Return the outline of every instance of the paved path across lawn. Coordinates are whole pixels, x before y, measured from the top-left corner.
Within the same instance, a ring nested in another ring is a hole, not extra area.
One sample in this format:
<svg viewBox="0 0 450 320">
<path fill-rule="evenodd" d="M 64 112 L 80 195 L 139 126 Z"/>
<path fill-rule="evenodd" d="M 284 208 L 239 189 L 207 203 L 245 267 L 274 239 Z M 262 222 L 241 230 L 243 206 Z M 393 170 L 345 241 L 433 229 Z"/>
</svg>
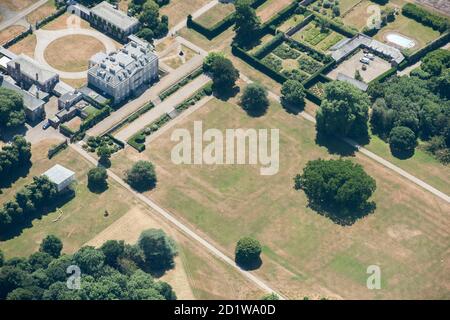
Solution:
<svg viewBox="0 0 450 320">
<path fill-rule="evenodd" d="M 346 138 L 342 138 L 345 142 L 360 152 L 373 160 L 394 171 L 405 178 L 422 188 L 430 192 L 441 199 L 450 204 L 450 197 L 444 193 L 435 188 L 428 184 L 424 181 L 412 175 L 404 170 L 372 152 L 361 146 L 354 141 L 350 139 Z M 303 111 L 300 114 L 301 116 L 311 122 L 316 123 L 316 118 Z M 269 91 L 269 96 L 279 102 L 281 101 L 280 97 L 273 92 Z M 241 73 L 240 78 L 249 84 L 253 81 Z"/>
<path fill-rule="evenodd" d="M 181 88 L 168 98 L 157 105 L 152 109 L 144 114 L 113 136 L 118 139 L 125 142 L 133 135 L 161 117 L 165 114 L 173 111 L 176 106 L 188 98 L 205 85 L 211 80 L 208 76 L 202 74 Z"/>
<path fill-rule="evenodd" d="M 132 195 L 140 200 L 163 218 L 168 221 L 178 229 L 192 239 L 196 241 L 204 247 L 211 253 L 235 269 L 251 282 L 255 284 L 267 293 L 275 293 L 282 299 L 286 299 L 270 287 L 258 277 L 251 272 L 242 269 L 236 264 L 234 260 L 221 251 L 207 240 L 199 235 L 188 226 L 175 217 L 175 216 L 168 211 L 162 208 L 149 197 L 135 191 L 123 180 L 113 172 L 107 168 L 108 176 L 114 180 L 131 193 Z M 77 144 L 71 144 L 69 146 L 94 165 L 98 165 L 97 161 Z"/>
</svg>

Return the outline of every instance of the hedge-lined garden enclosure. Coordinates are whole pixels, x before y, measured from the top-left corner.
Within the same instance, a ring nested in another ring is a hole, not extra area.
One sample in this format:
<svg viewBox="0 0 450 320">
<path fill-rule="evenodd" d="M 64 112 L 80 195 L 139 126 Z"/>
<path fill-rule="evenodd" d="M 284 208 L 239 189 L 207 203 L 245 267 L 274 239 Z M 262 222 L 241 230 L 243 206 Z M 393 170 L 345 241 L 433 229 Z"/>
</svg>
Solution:
<svg viewBox="0 0 450 320">
<path fill-rule="evenodd" d="M 296 32 L 291 36 L 295 40 L 307 43 L 315 48 L 324 52 L 340 41 L 345 38 L 345 36 L 335 31 L 330 29 L 326 21 L 316 17 L 307 24 L 302 28 Z"/>
<path fill-rule="evenodd" d="M 219 2 L 219 3 L 209 10 L 195 19 L 195 23 L 196 22 L 207 28 L 211 28 L 215 25 L 223 21 L 224 19 L 235 11 L 234 4 L 230 2 L 231 3 L 223 3 Z"/>
</svg>

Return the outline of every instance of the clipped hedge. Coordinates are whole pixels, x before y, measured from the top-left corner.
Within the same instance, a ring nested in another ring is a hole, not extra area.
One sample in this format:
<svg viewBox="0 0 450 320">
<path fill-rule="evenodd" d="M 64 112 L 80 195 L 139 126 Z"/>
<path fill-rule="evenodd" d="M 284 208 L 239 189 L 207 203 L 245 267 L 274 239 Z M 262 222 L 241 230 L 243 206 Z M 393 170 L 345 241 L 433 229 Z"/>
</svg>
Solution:
<svg viewBox="0 0 450 320">
<path fill-rule="evenodd" d="M 233 44 L 232 47 L 232 53 L 236 56 L 240 58 L 253 67 L 262 72 L 276 81 L 282 84 L 283 83 L 287 80 L 288 80 L 287 77 L 273 69 L 269 67 L 264 64 L 258 59 L 249 54 L 244 50 L 239 47 L 235 44 Z"/>
<path fill-rule="evenodd" d="M 284 41 L 284 34 L 282 33 L 278 33 L 275 37 L 265 44 L 254 53 L 253 55 L 255 58 L 260 59 L 267 55 L 269 53 Z"/>
<path fill-rule="evenodd" d="M 199 76 L 203 73 L 203 71 L 202 67 L 200 67 L 190 74 L 182 79 L 178 82 L 164 91 L 160 94 L 159 95 L 160 100 L 164 100 L 168 97 L 193 80 Z"/>
<path fill-rule="evenodd" d="M 123 149 L 125 147 L 125 143 L 122 141 L 116 138 L 113 135 L 109 134 L 104 135 L 106 136 Z"/>
<path fill-rule="evenodd" d="M 31 25 L 27 30 L 21 33 L 4 44 L 3 45 L 3 46 L 5 49 L 10 47 L 12 46 L 23 39 L 29 35 L 33 33 L 32 30 Z"/>
<path fill-rule="evenodd" d="M 76 132 L 75 132 L 65 125 L 61 124 L 59 128 L 61 133 L 67 137 L 70 138 L 76 134 Z"/>
<path fill-rule="evenodd" d="M 448 32 L 447 32 L 437 39 L 430 43 L 428 45 L 412 54 L 413 55 L 406 56 L 408 62 L 407 66 L 415 63 L 418 61 L 428 53 L 444 45 L 450 41 L 450 31 Z"/>
<path fill-rule="evenodd" d="M 402 14 L 409 18 L 413 19 L 422 24 L 430 27 L 441 32 L 441 33 L 447 31 L 450 27 L 450 21 L 444 17 L 436 15 L 416 5 L 411 3 L 406 3 L 402 8 Z"/>
<path fill-rule="evenodd" d="M 79 132 L 83 132 L 91 128 L 104 119 L 108 116 L 109 116 L 112 110 L 109 106 L 107 106 L 102 109 L 88 116 L 83 122 L 80 127 L 80 128 Z"/>
<path fill-rule="evenodd" d="M 302 51 L 306 51 L 311 54 L 313 55 L 312 59 L 318 60 L 323 63 L 328 63 L 333 60 L 331 57 L 317 50 L 311 46 L 304 42 L 299 41 L 291 38 L 287 38 L 286 40 L 289 44 L 295 48 L 299 49 Z"/>
<path fill-rule="evenodd" d="M 57 11 L 41 20 L 37 22 L 36 23 L 36 29 L 38 29 L 52 21 L 65 13 L 67 9 L 67 6 L 65 5 L 57 10 Z"/>
<path fill-rule="evenodd" d="M 48 159 L 50 159 L 56 155 L 58 153 L 63 150 L 67 148 L 68 144 L 68 142 L 66 139 L 65 141 L 57 145 L 51 147 L 48 151 Z"/>
</svg>

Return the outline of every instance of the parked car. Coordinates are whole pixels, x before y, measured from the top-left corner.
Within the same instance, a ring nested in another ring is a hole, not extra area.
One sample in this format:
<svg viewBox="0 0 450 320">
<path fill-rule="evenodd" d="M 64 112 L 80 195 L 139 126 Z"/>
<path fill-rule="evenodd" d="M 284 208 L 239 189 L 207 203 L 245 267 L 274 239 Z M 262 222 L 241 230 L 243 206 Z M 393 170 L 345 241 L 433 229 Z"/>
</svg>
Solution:
<svg viewBox="0 0 450 320">
<path fill-rule="evenodd" d="M 48 128 L 50 127 L 50 123 L 51 122 L 47 121 L 43 124 L 43 128 L 42 126 L 43 130 L 49 129 Z"/>
<path fill-rule="evenodd" d="M 363 56 L 360 60 L 361 63 L 366 64 L 368 65 L 370 62 L 370 60 L 368 58 L 364 57 Z"/>
<path fill-rule="evenodd" d="M 371 53 L 368 53 L 364 55 L 365 57 L 371 60 L 374 60 L 375 56 Z"/>
</svg>

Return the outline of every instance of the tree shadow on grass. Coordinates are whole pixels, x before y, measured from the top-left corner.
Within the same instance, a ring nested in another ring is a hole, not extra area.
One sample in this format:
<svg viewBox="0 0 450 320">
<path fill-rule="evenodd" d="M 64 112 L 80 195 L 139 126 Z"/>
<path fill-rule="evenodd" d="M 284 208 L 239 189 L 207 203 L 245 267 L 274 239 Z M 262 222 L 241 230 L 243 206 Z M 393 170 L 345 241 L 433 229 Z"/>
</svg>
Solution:
<svg viewBox="0 0 450 320">
<path fill-rule="evenodd" d="M 282 100 L 281 99 L 281 104 L 283 108 L 286 112 L 290 114 L 297 115 L 304 111 L 305 105 L 305 103 L 304 103 L 300 105 L 296 105 L 290 104 Z"/>
<path fill-rule="evenodd" d="M 308 206 L 319 214 L 328 218 L 336 224 L 343 226 L 350 226 L 354 224 L 358 220 L 365 217 L 374 212 L 376 208 L 376 204 L 373 202 L 366 202 L 361 208 L 353 209 L 344 209 L 335 207 L 331 205 L 323 204 L 319 204 L 309 201 Z"/>
<path fill-rule="evenodd" d="M 326 148 L 330 154 L 333 154 L 341 156 L 354 156 L 357 149 L 350 145 L 340 138 L 332 135 L 326 135 L 316 131 L 316 137 L 315 141 L 317 145 L 321 146 Z"/>
<path fill-rule="evenodd" d="M 14 170 L 11 171 L 9 175 L 0 179 L 0 189 L 3 189 L 10 188 L 14 182 L 15 182 L 20 178 L 24 178 L 28 176 L 32 164 L 29 160 L 29 162 L 25 164 L 23 164 L 19 167 L 15 167 Z"/>
<path fill-rule="evenodd" d="M 61 194 L 53 203 L 49 203 L 47 207 L 39 208 L 35 213 L 29 213 L 25 214 L 25 218 L 15 224 L 8 225 L 6 230 L 0 230 L 0 241 L 6 241 L 11 239 L 22 234 L 23 230 L 27 228 L 31 228 L 33 225 L 33 220 L 40 219 L 44 216 L 55 211 L 73 199 L 76 195 L 74 190 L 68 190 Z"/>
<path fill-rule="evenodd" d="M 415 149 L 411 150 L 403 151 L 397 150 L 391 147 L 390 148 L 391 154 L 395 157 L 401 160 L 405 160 L 410 158 L 414 155 L 415 151 Z"/>
<path fill-rule="evenodd" d="M 214 90 L 214 96 L 220 100 L 224 101 L 228 101 L 230 99 L 234 97 L 240 92 L 240 88 L 238 86 L 234 86 L 234 87 L 229 89 L 219 88 L 213 88 Z"/>
<path fill-rule="evenodd" d="M 260 257 L 258 257 L 258 259 L 254 261 L 249 263 L 245 263 L 237 261 L 235 261 L 238 266 L 242 269 L 248 271 L 250 271 L 258 269 L 262 266 L 262 261 Z"/>
<path fill-rule="evenodd" d="M 88 182 L 87 188 L 88 186 L 89 191 L 96 194 L 100 194 L 108 190 L 109 188 L 109 187 L 108 183 L 107 183 L 100 185 L 93 185 L 89 183 Z"/>
</svg>

